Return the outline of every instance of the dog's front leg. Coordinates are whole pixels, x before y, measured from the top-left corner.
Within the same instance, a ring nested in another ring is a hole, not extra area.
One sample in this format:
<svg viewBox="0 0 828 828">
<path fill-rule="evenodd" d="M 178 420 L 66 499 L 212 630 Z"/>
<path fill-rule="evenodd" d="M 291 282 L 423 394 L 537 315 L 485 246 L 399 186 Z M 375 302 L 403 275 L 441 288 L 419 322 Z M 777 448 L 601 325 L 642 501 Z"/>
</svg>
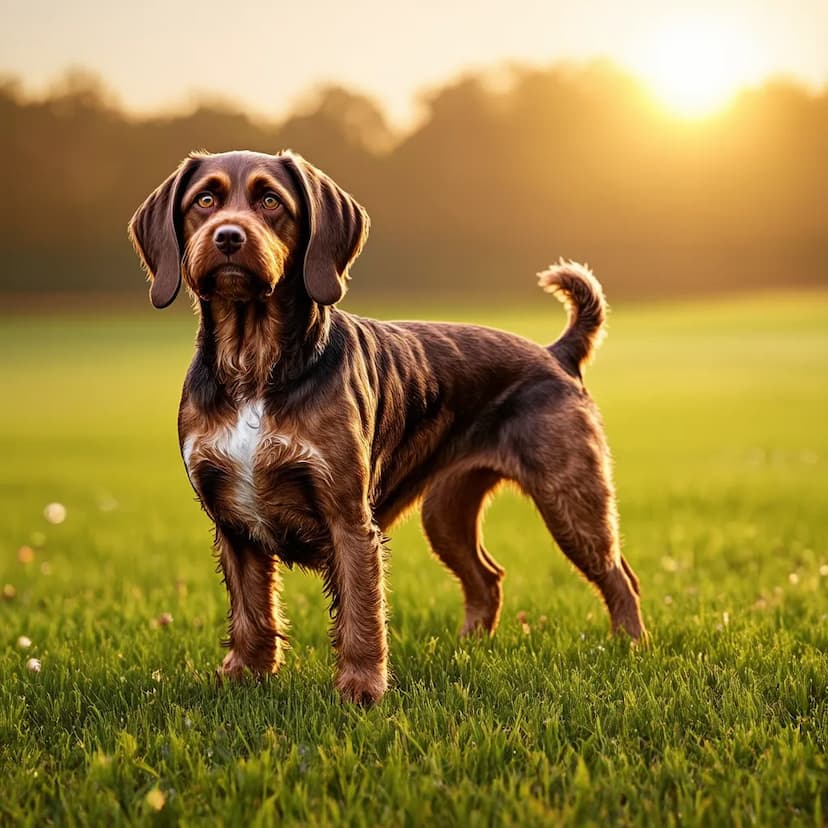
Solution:
<svg viewBox="0 0 828 828">
<path fill-rule="evenodd" d="M 349 523 L 338 517 L 331 526 L 333 547 L 326 578 L 334 615 L 333 642 L 337 656 L 336 687 L 344 701 L 369 705 L 379 700 L 387 688 L 387 645 L 382 536 L 368 513 Z"/>
<path fill-rule="evenodd" d="M 218 530 L 216 539 L 220 562 L 230 600 L 228 645 L 230 649 L 218 671 L 219 675 L 231 678 L 242 678 L 246 669 L 257 675 L 275 672 L 282 665 L 285 622 L 280 614 L 278 592 L 279 582 L 274 558 L 248 540 L 233 533 Z"/>
</svg>

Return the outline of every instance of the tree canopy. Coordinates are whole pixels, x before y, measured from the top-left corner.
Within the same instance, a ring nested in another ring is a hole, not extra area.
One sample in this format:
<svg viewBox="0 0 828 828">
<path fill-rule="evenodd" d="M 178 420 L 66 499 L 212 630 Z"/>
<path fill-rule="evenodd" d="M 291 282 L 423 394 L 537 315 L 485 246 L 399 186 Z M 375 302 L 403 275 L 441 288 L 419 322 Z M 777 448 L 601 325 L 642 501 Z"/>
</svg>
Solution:
<svg viewBox="0 0 828 828">
<path fill-rule="evenodd" d="M 206 101 L 181 114 L 137 118 L 122 111 L 99 79 L 82 72 L 70 73 L 43 98 L 27 96 L 13 77 L 0 83 L 0 148 L 5 169 L 0 230 L 0 292 L 139 292 L 141 273 L 126 237 L 126 222 L 139 203 L 191 149 L 276 151 L 290 146 L 324 169 L 362 202 L 372 217 L 371 239 L 354 271 L 353 290 L 361 294 L 532 298 L 533 274 L 561 255 L 590 262 L 614 299 L 828 283 L 828 93 L 816 94 L 781 80 L 741 94 L 723 113 L 696 122 L 671 117 L 629 76 L 602 62 L 581 67 L 509 68 L 509 83 L 492 86 L 485 75 L 467 75 L 423 96 L 424 118 L 405 135 L 393 131 L 376 102 L 335 85 L 318 90 L 284 120 L 268 122 L 237 110 L 228 101 Z"/>
</svg>

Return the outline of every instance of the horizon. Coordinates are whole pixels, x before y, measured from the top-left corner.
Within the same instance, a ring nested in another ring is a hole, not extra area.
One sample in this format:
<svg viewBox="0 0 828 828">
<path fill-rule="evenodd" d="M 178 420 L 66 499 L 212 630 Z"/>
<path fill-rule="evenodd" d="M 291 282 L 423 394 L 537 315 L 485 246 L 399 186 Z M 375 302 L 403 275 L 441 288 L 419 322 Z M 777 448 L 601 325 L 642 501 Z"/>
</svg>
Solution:
<svg viewBox="0 0 828 828">
<path fill-rule="evenodd" d="M 726 116 L 744 95 L 757 94 L 775 86 L 787 86 L 810 98 L 819 98 L 828 95 L 828 78 L 820 87 L 809 84 L 801 78 L 786 74 L 767 75 L 755 83 L 738 85 L 728 95 L 702 111 L 666 103 L 657 88 L 628 67 L 608 58 L 596 57 L 580 61 L 560 60 L 545 65 L 511 61 L 466 70 L 447 77 L 416 93 L 416 112 L 406 121 L 395 120 L 382 99 L 363 90 L 334 81 L 322 82 L 303 91 L 292 103 L 281 111 L 265 111 L 245 105 L 244 101 L 206 90 L 195 92 L 187 99 L 165 107 L 133 110 L 100 73 L 81 65 L 67 67 L 42 89 L 33 88 L 20 74 L 0 71 L 0 89 L 22 104 L 40 104 L 68 95 L 90 92 L 106 107 L 133 121 L 185 118 L 202 109 L 239 115 L 263 127 L 276 127 L 293 117 L 313 114 L 329 90 L 340 90 L 356 97 L 363 97 L 379 109 L 395 141 L 419 129 L 429 116 L 429 103 L 432 98 L 468 80 L 476 82 L 493 98 L 509 93 L 525 73 L 559 73 L 568 78 L 585 78 L 590 72 L 597 71 L 629 80 L 642 95 L 656 117 L 699 127 Z"/>
</svg>

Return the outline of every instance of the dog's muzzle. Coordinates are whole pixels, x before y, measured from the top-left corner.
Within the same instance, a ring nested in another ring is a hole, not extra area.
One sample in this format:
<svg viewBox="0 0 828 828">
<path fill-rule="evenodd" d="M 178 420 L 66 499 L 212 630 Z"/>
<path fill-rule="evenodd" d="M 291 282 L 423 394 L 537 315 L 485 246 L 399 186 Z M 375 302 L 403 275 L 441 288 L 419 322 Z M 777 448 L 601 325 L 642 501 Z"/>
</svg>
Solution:
<svg viewBox="0 0 828 828">
<path fill-rule="evenodd" d="M 198 286 L 198 295 L 204 299 L 210 299 L 216 296 L 234 301 L 248 301 L 256 299 L 265 299 L 272 295 L 275 284 L 263 279 L 252 271 L 232 263 L 227 263 L 212 270 L 199 279 Z"/>
</svg>

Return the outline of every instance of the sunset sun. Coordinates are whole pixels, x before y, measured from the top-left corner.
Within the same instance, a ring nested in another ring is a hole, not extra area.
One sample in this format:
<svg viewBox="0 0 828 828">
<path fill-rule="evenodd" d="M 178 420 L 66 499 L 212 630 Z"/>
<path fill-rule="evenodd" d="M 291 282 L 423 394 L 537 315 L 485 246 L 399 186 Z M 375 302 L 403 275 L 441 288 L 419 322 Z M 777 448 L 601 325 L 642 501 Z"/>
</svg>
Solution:
<svg viewBox="0 0 828 828">
<path fill-rule="evenodd" d="M 639 71 L 662 104 L 677 115 L 690 118 L 703 117 L 714 113 L 726 105 L 740 89 L 756 79 L 758 72 L 757 57 L 745 31 L 714 18 L 693 17 L 668 19 L 662 23 L 638 59 Z"/>
</svg>

